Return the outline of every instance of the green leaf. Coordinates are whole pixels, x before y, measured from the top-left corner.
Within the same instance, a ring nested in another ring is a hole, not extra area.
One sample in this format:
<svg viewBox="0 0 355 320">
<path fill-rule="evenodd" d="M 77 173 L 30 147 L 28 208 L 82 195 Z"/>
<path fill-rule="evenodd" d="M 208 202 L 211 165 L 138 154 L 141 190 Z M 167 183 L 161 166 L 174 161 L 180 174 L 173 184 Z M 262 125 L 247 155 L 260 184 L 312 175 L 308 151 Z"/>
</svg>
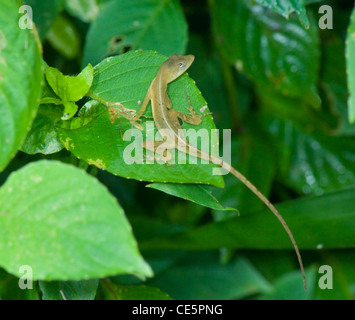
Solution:
<svg viewBox="0 0 355 320">
<path fill-rule="evenodd" d="M 99 282 L 98 279 L 89 279 L 91 280 L 73 281 L 50 281 L 52 282 L 39 281 L 39 286 L 42 292 L 42 300 L 93 300 L 95 297 Z"/>
<path fill-rule="evenodd" d="M 52 97 L 42 97 L 41 100 L 40 104 L 53 104 L 58 105 L 62 104 L 62 100 L 58 98 Z"/>
<path fill-rule="evenodd" d="M 131 160 L 132 153 L 127 151 L 127 146 L 132 146 L 134 136 L 126 141 L 122 141 L 122 134 L 132 127 L 131 123 L 122 117 L 113 125 L 110 120 L 109 112 L 104 112 L 107 108 L 101 105 L 102 112 L 97 111 L 97 118 L 83 126 L 79 126 L 75 118 L 64 127 L 58 130 L 61 139 L 66 148 L 79 158 L 102 169 L 123 177 L 156 182 L 189 183 L 202 183 L 223 186 L 223 178 L 218 175 L 213 175 L 213 170 L 216 166 L 212 164 L 194 164 L 190 163 L 178 164 L 178 159 L 185 158 L 184 153 L 172 152 L 176 160 L 174 165 L 160 164 L 156 162 L 152 164 L 144 163 L 128 163 L 127 160 Z M 89 93 L 92 98 L 104 103 L 120 102 L 125 109 L 138 110 L 144 98 L 149 87 L 165 57 L 154 52 L 141 52 L 137 51 L 106 59 L 94 68 L 94 81 Z M 186 113 L 184 106 L 188 105 L 187 99 L 184 93 L 186 91 L 190 97 L 191 102 L 197 113 L 206 103 L 193 81 L 185 74 L 168 86 L 168 93 L 175 109 Z M 211 148 L 217 144 L 216 136 L 210 134 L 215 127 L 211 116 L 205 116 L 200 126 L 193 126 L 185 123 L 182 128 L 204 129 L 209 135 Z M 147 135 L 154 139 L 157 132 L 152 120 L 148 118 L 143 118 L 142 126 L 149 129 L 141 131 L 137 130 L 131 132 L 143 140 L 147 140 Z M 149 107 L 144 115 L 151 116 L 151 111 Z M 137 149 L 142 146 L 138 143 Z"/>
<path fill-rule="evenodd" d="M 282 181 L 287 185 L 300 193 L 309 194 L 321 194 L 324 192 L 344 188 L 355 184 L 354 166 L 355 149 L 352 137 L 341 136 L 339 137 L 326 134 L 318 115 L 310 113 L 308 109 L 297 100 L 281 99 L 275 96 L 270 96 L 264 91 L 260 105 L 265 106 L 265 111 L 260 118 L 263 119 L 261 125 L 269 132 L 272 138 L 271 141 L 277 153 L 278 165 L 278 170 Z M 298 118 L 292 119 L 293 115 Z"/>
<path fill-rule="evenodd" d="M 348 102 L 349 114 L 349 121 L 354 124 L 355 120 L 355 9 L 354 9 L 351 16 L 351 21 L 349 26 L 348 31 L 346 42 L 346 55 L 347 67 L 348 83 L 348 87 L 350 94 Z"/>
<path fill-rule="evenodd" d="M 58 69 L 50 67 L 46 67 L 46 78 L 50 86 L 57 95 L 65 102 L 70 101 L 74 102 L 79 100 L 83 98 L 85 94 L 89 91 L 93 81 L 93 69 L 90 64 L 85 68 L 83 69 L 79 75 L 75 76 L 66 76 L 61 73 Z"/>
<path fill-rule="evenodd" d="M 322 260 L 317 263 L 319 265 L 328 265 L 332 267 L 333 273 L 333 288 L 336 290 L 326 290 L 322 289 L 318 286 L 315 286 L 315 290 L 314 299 L 319 300 L 353 300 L 354 289 L 352 285 L 355 279 L 355 271 L 353 267 L 354 256 L 355 250 L 334 250 L 332 251 L 326 251 L 322 256 Z M 319 276 L 325 275 L 324 273 Z"/>
<path fill-rule="evenodd" d="M 206 225 L 165 237 L 159 237 L 140 242 L 140 248 L 154 250 L 176 249 L 183 250 L 198 250 L 217 249 L 222 247 L 229 248 L 272 249 L 293 249 L 292 244 L 278 220 L 266 209 L 242 216 Z M 342 191 L 326 194 L 321 196 L 301 199 L 281 204 L 277 207 L 293 233 L 300 249 L 355 248 L 354 220 L 355 216 L 355 188 L 350 188 Z"/>
<path fill-rule="evenodd" d="M 58 96 L 64 101 L 68 101 L 67 95 L 69 90 L 67 82 L 65 77 L 58 69 L 51 67 L 47 67 L 45 72 L 46 76 L 46 79 L 51 88 L 55 93 Z"/>
<path fill-rule="evenodd" d="M 338 116 L 339 125 L 337 129 L 337 134 L 342 135 L 348 135 L 355 134 L 355 124 L 349 124 L 348 94 L 346 74 L 346 67 L 344 41 L 336 36 L 334 36 L 323 44 L 323 56 L 322 73 L 320 78 L 321 82 L 321 87 L 324 92 L 324 98 L 322 98 L 322 103 L 327 104 L 328 102 L 330 110 L 333 114 L 333 119 Z"/>
<path fill-rule="evenodd" d="M 55 105 L 61 104 L 61 100 L 52 88 L 48 82 L 46 75 L 42 87 L 42 91 L 41 104 L 52 104 L 50 103 L 57 104 Z M 50 67 L 45 63 L 45 67 L 44 74 L 46 74 L 46 70 Z M 53 81 L 54 85 L 56 83 L 55 79 L 54 77 Z"/>
<path fill-rule="evenodd" d="M 319 69 L 319 60 L 320 52 L 319 47 L 318 30 L 312 18 L 312 26 L 307 31 L 291 16 L 289 22 L 277 14 L 259 5 L 251 5 L 249 0 L 219 0 L 211 2 L 213 30 L 220 50 L 227 60 L 239 70 L 251 78 L 258 86 L 271 88 L 286 96 L 297 97 L 318 108 L 320 102 L 316 86 Z"/>
<path fill-rule="evenodd" d="M 290 122 L 275 119 L 270 125 L 270 129 L 275 133 L 278 132 L 276 138 L 281 149 L 283 143 L 283 151 L 280 150 L 280 161 L 285 161 L 286 165 L 281 173 L 285 183 L 301 193 L 310 194 L 321 194 L 326 191 L 335 190 L 354 185 L 355 181 L 355 177 L 354 173 L 355 167 L 354 159 L 355 155 L 355 149 L 353 141 L 353 137 L 331 137 L 324 136 L 316 132 L 312 133 L 305 132 L 295 126 Z M 282 152 L 285 157 L 281 160 Z"/>
<path fill-rule="evenodd" d="M 93 67 L 89 64 L 76 76 L 64 76 L 65 79 L 67 83 L 69 89 L 67 97 L 68 97 L 68 101 L 77 101 L 83 98 L 84 96 L 89 90 L 92 84 L 94 75 L 93 72 Z"/>
<path fill-rule="evenodd" d="M 308 285 L 308 289 L 306 292 L 300 281 L 300 271 L 295 271 L 291 272 L 284 275 L 275 281 L 275 287 L 267 293 L 259 297 L 259 299 L 266 300 L 311 300 L 313 296 L 314 286 L 316 282 L 316 270 L 313 266 L 312 268 L 306 269 L 305 273 L 308 284 L 311 284 L 312 286 Z"/>
<path fill-rule="evenodd" d="M 19 28 L 19 15 L 18 11 L 19 7 L 15 1 L 0 0 L 1 13 L 0 24 L 0 173 L 15 154 L 25 138 L 28 131 L 36 114 L 41 93 L 42 79 L 42 72 L 41 51 L 39 41 L 35 33 L 35 29 L 32 30 Z"/>
<path fill-rule="evenodd" d="M 305 0 L 281 0 L 277 1 L 273 0 L 255 0 L 255 2 L 266 7 L 283 16 L 287 19 L 289 19 L 290 14 L 294 12 L 296 12 L 299 17 L 299 19 L 304 27 L 307 29 L 310 27 L 309 22 L 306 11 L 305 4 Z"/>
<path fill-rule="evenodd" d="M 142 215 L 134 215 L 130 217 L 130 222 L 132 226 L 139 243 L 144 240 L 151 239 L 149 238 L 164 236 L 178 232 L 183 231 L 187 229 L 186 227 L 178 224 L 168 223 L 166 221 L 150 218 L 146 216 Z"/>
<path fill-rule="evenodd" d="M 266 293 L 272 288 L 267 281 L 249 261 L 243 257 L 239 257 L 226 264 L 219 263 L 218 256 L 215 252 L 194 252 L 186 255 L 182 259 L 159 274 L 148 282 L 148 284 L 157 287 L 171 295 L 173 299 L 184 300 L 218 300 L 237 299 L 244 298 L 259 293 Z"/>
<path fill-rule="evenodd" d="M 64 113 L 62 117 L 60 118 L 63 120 L 67 120 L 73 117 L 76 113 L 78 109 L 78 107 L 75 103 L 71 102 L 63 102 L 64 108 Z"/>
<path fill-rule="evenodd" d="M 100 13 L 97 19 L 92 25 L 88 33 L 85 45 L 83 63 L 84 65 L 88 63 L 96 64 L 106 56 L 125 52 L 129 49 L 155 50 L 164 55 L 170 55 L 174 53 L 182 54 L 185 50 L 187 41 L 187 24 L 178 0 L 132 0 L 128 2 L 124 0 L 118 0 L 109 2 Z"/>
<path fill-rule="evenodd" d="M 127 285 L 117 284 L 111 281 L 105 279 L 100 282 L 102 283 L 101 288 L 101 295 L 102 295 L 101 299 L 108 300 L 172 300 L 168 294 L 160 290 L 160 289 L 144 285 Z"/>
<path fill-rule="evenodd" d="M 227 210 L 237 211 L 239 210 L 229 207 L 223 207 L 213 195 L 209 188 L 205 186 L 198 185 L 182 184 L 155 183 L 147 185 L 147 187 L 152 188 L 183 199 L 188 200 L 203 206 L 216 210 Z"/>
<path fill-rule="evenodd" d="M 31 163 L 11 174 L 0 190 L 0 265 L 10 273 L 19 276 L 19 267 L 23 265 L 31 266 L 34 280 L 81 280 L 125 273 L 135 273 L 150 276 L 151 272 L 150 268 L 144 261 L 138 251 L 137 245 L 123 211 L 116 201 L 98 181 L 81 170 L 70 165 L 54 161 L 43 160 Z"/>
<path fill-rule="evenodd" d="M 95 21 L 103 6 L 111 0 L 66 0 L 65 2 L 65 6 L 67 10 L 69 13 L 85 22 L 91 22 Z"/>
<path fill-rule="evenodd" d="M 63 8 L 64 0 L 53 0 L 49 1 L 37 0 L 26 0 L 22 2 L 24 2 L 32 8 L 33 12 L 33 19 L 36 25 L 41 40 L 43 41 L 46 35 L 50 29 L 53 23 L 62 9 Z"/>
<path fill-rule="evenodd" d="M 28 154 L 42 153 L 43 154 L 52 154 L 58 152 L 63 149 L 63 145 L 60 141 L 57 136 L 56 124 L 60 119 L 63 113 L 61 109 L 56 106 L 50 105 L 44 104 L 46 105 L 40 105 L 37 115 L 27 136 L 20 150 Z"/>
<path fill-rule="evenodd" d="M 86 93 L 88 92 L 93 81 L 93 69 L 90 64 L 85 68 L 83 69 L 79 75 L 75 76 L 64 76 L 57 68 L 47 67 L 45 72 L 47 81 L 50 86 L 57 96 L 61 97 L 61 100 L 51 97 L 42 98 L 41 103 L 45 103 L 64 104 L 64 113 L 61 120 L 67 120 L 71 118 L 77 113 L 78 107 L 74 102 L 79 100 L 83 98 Z"/>
<path fill-rule="evenodd" d="M 68 19 L 63 15 L 59 15 L 52 25 L 52 26 L 48 33 L 46 38 L 52 46 L 56 50 L 67 59 L 74 59 L 79 56 L 81 48 L 80 36 L 74 24 Z"/>
</svg>

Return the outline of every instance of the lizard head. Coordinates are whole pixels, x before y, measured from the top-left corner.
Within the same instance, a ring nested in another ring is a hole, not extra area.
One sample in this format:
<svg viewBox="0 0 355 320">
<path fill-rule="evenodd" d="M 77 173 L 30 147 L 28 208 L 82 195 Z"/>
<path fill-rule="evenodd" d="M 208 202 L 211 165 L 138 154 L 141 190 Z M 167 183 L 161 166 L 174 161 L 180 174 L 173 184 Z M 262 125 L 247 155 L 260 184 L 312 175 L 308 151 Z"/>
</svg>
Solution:
<svg viewBox="0 0 355 320">
<path fill-rule="evenodd" d="M 192 55 L 185 55 L 173 54 L 164 62 L 162 66 L 164 66 L 164 72 L 168 77 L 168 82 L 171 82 L 176 79 L 181 75 L 190 67 L 194 60 L 194 56 Z"/>
</svg>

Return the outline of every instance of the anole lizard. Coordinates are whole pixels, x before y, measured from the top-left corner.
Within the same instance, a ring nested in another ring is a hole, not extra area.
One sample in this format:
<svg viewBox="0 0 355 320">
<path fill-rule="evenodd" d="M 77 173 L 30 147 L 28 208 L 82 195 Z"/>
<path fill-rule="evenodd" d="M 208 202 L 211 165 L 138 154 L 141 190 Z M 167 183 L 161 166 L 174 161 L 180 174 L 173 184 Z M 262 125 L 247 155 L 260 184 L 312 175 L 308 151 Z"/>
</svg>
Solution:
<svg viewBox="0 0 355 320">
<path fill-rule="evenodd" d="M 152 110 L 154 122 L 159 132 L 163 138 L 163 141 L 144 141 L 144 148 L 151 150 L 159 154 L 159 147 L 164 143 L 165 159 L 169 159 L 169 154 L 168 149 L 176 149 L 182 152 L 208 161 L 220 166 L 232 174 L 244 184 L 268 207 L 281 223 L 286 231 L 292 243 L 296 253 L 302 274 L 305 290 L 307 290 L 306 280 L 301 256 L 298 247 L 291 231 L 283 218 L 270 201 L 245 177 L 228 163 L 219 158 L 205 152 L 190 144 L 186 139 L 183 133 L 179 119 L 190 124 L 198 125 L 202 122 L 201 118 L 207 114 L 200 115 L 196 114 L 190 102 L 189 115 L 180 112 L 172 108 L 172 103 L 167 93 L 167 88 L 168 84 L 176 79 L 180 76 L 190 67 L 194 60 L 194 56 L 173 54 L 160 67 L 148 90 L 140 110 L 132 117 L 131 122 L 139 128 L 142 129 L 140 125 L 136 123 L 144 113 L 148 105 L 149 101 L 151 101 Z"/>
</svg>

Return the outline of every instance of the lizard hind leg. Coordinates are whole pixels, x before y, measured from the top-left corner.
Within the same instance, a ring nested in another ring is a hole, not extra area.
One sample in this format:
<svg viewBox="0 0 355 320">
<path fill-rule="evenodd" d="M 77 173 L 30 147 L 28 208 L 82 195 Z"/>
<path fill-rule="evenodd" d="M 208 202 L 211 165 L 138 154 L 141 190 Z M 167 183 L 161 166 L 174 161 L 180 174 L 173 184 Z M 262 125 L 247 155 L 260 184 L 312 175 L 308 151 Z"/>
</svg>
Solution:
<svg viewBox="0 0 355 320">
<path fill-rule="evenodd" d="M 166 145 L 166 141 L 162 141 L 146 140 L 148 141 L 143 141 L 143 148 L 149 151 L 153 152 L 153 156 L 146 155 L 145 158 L 147 161 L 151 161 L 151 163 L 157 162 L 163 164 L 170 165 L 172 165 L 168 163 L 170 162 L 172 158 L 172 153 L 168 150 L 173 148 L 167 148 Z"/>
<path fill-rule="evenodd" d="M 185 114 L 173 109 L 169 110 L 169 113 L 173 116 L 170 118 L 178 118 L 182 120 L 184 122 L 194 125 L 200 125 L 202 121 L 202 117 L 206 116 L 211 114 L 212 113 L 198 114 L 196 113 L 191 103 L 190 97 L 189 96 L 185 90 L 185 94 L 186 96 L 188 101 L 189 107 L 184 107 L 189 111 L 190 115 Z"/>
<path fill-rule="evenodd" d="M 193 107 L 189 96 L 185 90 L 185 94 L 187 98 L 189 106 L 189 108 L 186 107 L 186 109 L 187 109 L 191 112 L 192 109 L 192 113 L 196 114 Z M 199 116 L 203 117 L 209 115 L 210 115 L 214 114 L 211 112 L 207 112 L 209 113 L 205 113 Z M 199 112 L 203 112 L 207 107 L 207 105 L 205 106 L 199 110 L 201 111 Z"/>
</svg>

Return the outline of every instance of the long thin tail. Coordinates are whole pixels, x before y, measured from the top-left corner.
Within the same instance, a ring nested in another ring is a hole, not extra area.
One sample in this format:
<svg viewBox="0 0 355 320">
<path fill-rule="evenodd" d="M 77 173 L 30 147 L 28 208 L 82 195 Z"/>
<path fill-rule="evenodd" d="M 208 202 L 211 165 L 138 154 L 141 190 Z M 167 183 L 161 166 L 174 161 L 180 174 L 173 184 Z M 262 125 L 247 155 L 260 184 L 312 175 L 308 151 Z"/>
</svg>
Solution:
<svg viewBox="0 0 355 320">
<path fill-rule="evenodd" d="M 292 233 L 287 224 L 281 215 L 271 202 L 243 175 L 229 164 L 216 157 L 210 156 L 210 161 L 220 166 L 225 169 L 232 174 L 238 179 L 254 193 L 272 212 L 277 218 L 279 220 L 286 231 L 292 243 L 296 253 L 302 275 L 305 291 L 307 291 L 307 287 L 305 274 L 302 259 L 296 242 L 294 238 Z"/>
<path fill-rule="evenodd" d="M 292 243 L 297 256 L 300 268 L 302 275 L 304 287 L 305 291 L 307 291 L 307 287 L 305 274 L 302 259 L 296 242 L 294 238 L 292 233 L 287 224 L 281 215 L 271 202 L 256 188 L 246 177 L 228 163 L 223 161 L 222 159 L 209 154 L 191 145 L 186 141 L 181 147 L 178 143 L 178 149 L 183 152 L 192 155 L 196 156 L 200 158 L 211 162 L 223 168 L 232 174 L 254 193 L 271 211 L 277 218 L 281 223 L 288 235 Z"/>
</svg>

